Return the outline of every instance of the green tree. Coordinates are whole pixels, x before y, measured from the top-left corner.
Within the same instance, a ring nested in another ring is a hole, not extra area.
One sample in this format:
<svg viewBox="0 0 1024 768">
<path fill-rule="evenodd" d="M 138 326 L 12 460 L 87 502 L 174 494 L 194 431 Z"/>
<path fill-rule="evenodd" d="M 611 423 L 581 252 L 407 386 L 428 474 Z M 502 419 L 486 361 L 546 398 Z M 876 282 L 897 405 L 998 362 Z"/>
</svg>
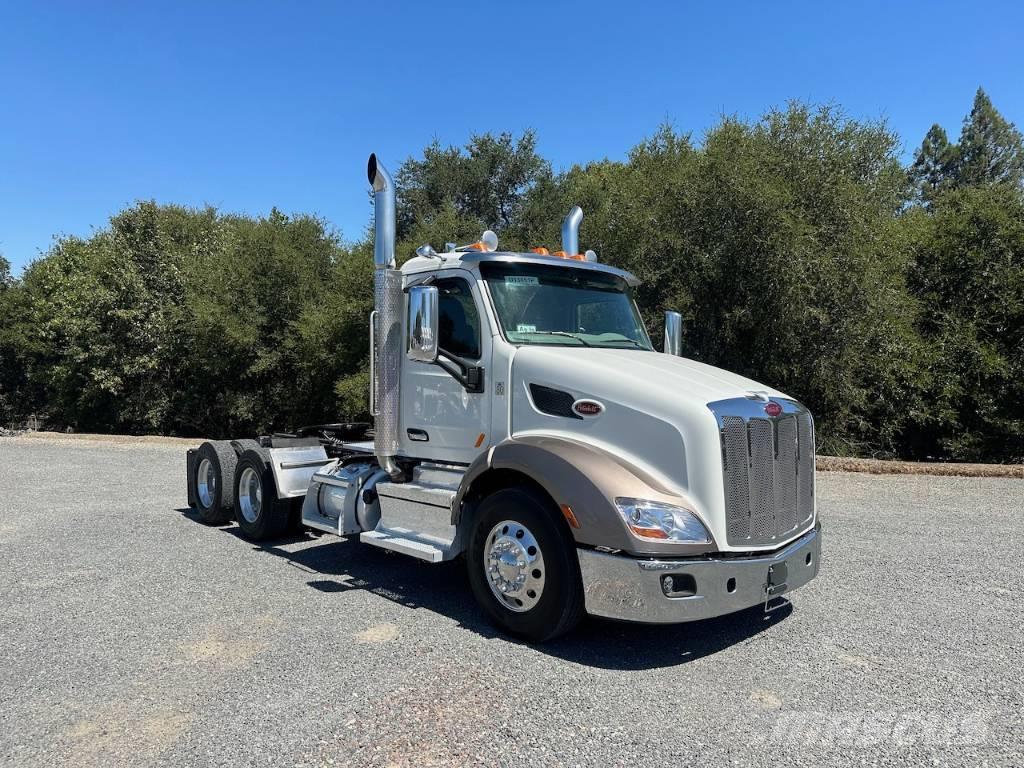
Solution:
<svg viewBox="0 0 1024 768">
<path fill-rule="evenodd" d="M 18 292 L 10 272 L 10 263 L 0 254 L 0 427 L 15 419 L 18 403 L 18 393 L 24 381 L 24 366 L 18 355 L 19 349 L 16 339 L 16 320 L 18 313 Z"/>
<path fill-rule="evenodd" d="M 896 158 L 897 138 L 882 124 L 849 120 L 836 110 L 795 104 L 752 123 L 728 117 L 708 132 L 701 147 L 666 128 L 633 150 L 627 164 L 604 162 L 571 171 L 564 180 L 570 198 L 584 205 L 583 246 L 595 247 L 602 259 L 629 269 L 645 281 L 638 298 L 649 326 L 659 337 L 663 309 L 679 309 L 687 317 L 687 354 L 788 391 L 808 404 L 816 414 L 822 450 L 895 453 L 910 409 L 919 395 L 915 364 L 919 352 L 913 325 L 915 306 L 905 286 L 906 260 L 894 222 L 906 201 L 905 171 Z"/>
<path fill-rule="evenodd" d="M 491 228 L 512 236 L 519 227 L 524 197 L 533 187 L 551 178 L 550 165 L 537 153 L 535 132 L 527 130 L 518 140 L 509 133 L 474 135 L 464 148 L 442 146 L 436 141 L 425 149 L 422 159 L 408 159 L 397 172 L 398 200 L 398 234 L 401 239 L 409 238 L 417 225 L 429 227 L 432 219 L 442 211 L 452 213 L 471 226 L 476 236 L 485 228 Z"/>
<path fill-rule="evenodd" d="M 606 262 L 632 271 L 645 282 L 637 293 L 641 312 L 659 343 L 663 309 L 679 309 L 687 316 L 686 354 L 786 390 L 810 405 L 816 416 L 819 447 L 829 452 L 988 460 L 1024 459 L 1024 198 L 1021 137 L 980 90 L 957 145 L 933 125 L 908 169 L 896 160 L 897 139 L 883 122 L 850 120 L 835 108 L 792 104 L 754 121 L 725 117 L 698 141 L 666 126 L 634 148 L 626 159 L 591 162 L 557 175 L 537 152 L 534 133 L 473 136 L 464 148 L 431 145 L 398 169 L 400 263 L 421 243 L 470 242 L 486 227 L 497 229 L 503 248 L 559 247 L 561 219 L 574 203 L 585 210 L 579 241 Z M 114 216 L 108 226 L 88 238 L 63 237 L 16 280 L 0 257 L 0 421 L 36 411 L 55 427 L 233 436 L 367 415 L 367 323 L 372 301 L 372 233 L 349 245 L 320 218 L 278 212 L 252 217 L 141 202 Z"/>
<path fill-rule="evenodd" d="M 68 237 L 56 244 L 49 254 L 28 267 L 22 281 L 29 308 L 22 320 L 26 347 L 30 354 L 29 375 L 36 389 L 45 392 L 45 405 L 58 423 L 89 429 L 160 430 L 174 384 L 164 373 L 162 349 L 166 341 L 161 313 L 153 311 L 156 304 L 145 288 L 145 280 L 127 252 L 119 246 L 117 233 L 108 229 L 87 241 Z"/>
<path fill-rule="evenodd" d="M 917 151 L 909 175 L 918 198 L 924 202 L 930 202 L 939 192 L 955 182 L 958 174 L 959 152 L 958 145 L 950 143 L 944 129 L 935 123 L 929 130 Z"/>
<path fill-rule="evenodd" d="M 928 133 L 914 168 L 925 208 L 906 211 L 899 224 L 911 257 L 911 289 L 920 306 L 919 329 L 926 353 L 924 366 L 928 407 L 914 412 L 901 449 L 906 455 L 980 460 L 998 457 L 1019 460 L 1024 454 L 1024 422 L 1019 414 L 1021 367 L 1024 354 L 1021 337 L 1022 302 L 1021 223 L 1024 204 L 1024 149 L 1020 132 L 1000 115 L 985 92 L 979 88 L 956 146 L 943 147 L 935 127 Z"/>
<path fill-rule="evenodd" d="M 971 112 L 965 119 L 959 143 L 957 178 L 959 185 L 963 186 L 1005 183 L 1019 187 L 1024 179 L 1024 145 L 1021 133 L 996 110 L 987 94 L 980 87 L 975 96 Z"/>
<path fill-rule="evenodd" d="M 929 214 L 917 213 L 910 239 L 914 260 L 911 283 L 922 307 L 921 330 L 928 347 L 930 377 L 925 409 L 918 411 L 915 428 L 908 437 L 903 451 L 913 456 L 983 460 L 1024 461 L 1024 298 L 1024 196 L 1012 186 L 997 184 L 952 190 L 937 199 Z"/>
<path fill-rule="evenodd" d="M 336 408 L 335 381 L 353 361 L 345 336 L 353 332 L 345 301 L 352 301 L 358 290 L 345 272 L 344 249 L 322 221 L 308 216 L 288 217 L 274 210 L 266 219 L 221 215 L 212 209 L 195 210 L 143 202 L 113 217 L 109 226 L 88 239 L 64 238 L 30 268 L 12 292 L 20 299 L 0 338 L 26 362 L 25 400 L 45 404 L 51 424 L 80 429 L 234 435 L 332 418 Z M 365 345 L 358 347 L 357 360 L 365 355 Z"/>
<path fill-rule="evenodd" d="M 242 434 L 333 419 L 335 409 L 334 382 L 351 358 L 347 338 L 349 314 L 336 298 L 349 299 L 356 288 L 342 272 L 347 261 L 338 239 L 321 220 L 308 216 L 289 217 L 275 210 L 266 218 L 231 216 L 220 218 L 215 249 L 201 253 L 187 273 L 183 333 L 190 349 L 179 358 L 182 403 L 176 410 L 185 430 L 215 434 Z M 365 355 L 365 346 L 360 346 L 358 356 Z M 366 294 L 369 281 L 360 286 Z"/>
</svg>

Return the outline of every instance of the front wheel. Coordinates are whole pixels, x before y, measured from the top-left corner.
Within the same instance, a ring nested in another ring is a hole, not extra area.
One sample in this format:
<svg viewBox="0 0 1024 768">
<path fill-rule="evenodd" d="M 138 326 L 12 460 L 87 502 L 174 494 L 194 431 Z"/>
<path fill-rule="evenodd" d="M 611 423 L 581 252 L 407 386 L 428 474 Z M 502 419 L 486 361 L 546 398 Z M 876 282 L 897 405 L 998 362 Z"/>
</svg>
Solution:
<svg viewBox="0 0 1024 768">
<path fill-rule="evenodd" d="M 498 491 L 482 501 L 470 538 L 467 562 L 470 583 L 477 600 L 495 623 L 506 632 L 537 643 L 548 640 L 571 630 L 583 616 L 583 595 L 578 563 L 571 537 L 563 528 L 552 503 L 531 489 L 514 488 Z"/>
</svg>

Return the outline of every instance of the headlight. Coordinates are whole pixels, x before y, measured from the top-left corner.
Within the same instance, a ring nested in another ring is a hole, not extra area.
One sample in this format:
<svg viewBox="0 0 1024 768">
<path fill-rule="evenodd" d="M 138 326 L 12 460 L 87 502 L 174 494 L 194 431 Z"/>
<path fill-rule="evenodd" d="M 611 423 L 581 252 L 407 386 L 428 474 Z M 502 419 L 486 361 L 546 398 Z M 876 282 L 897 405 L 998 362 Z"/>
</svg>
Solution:
<svg viewBox="0 0 1024 768">
<path fill-rule="evenodd" d="M 704 525 L 690 510 L 656 501 L 631 498 L 616 498 L 615 504 L 631 532 L 639 538 L 694 543 L 710 543 L 710 536 Z"/>
</svg>

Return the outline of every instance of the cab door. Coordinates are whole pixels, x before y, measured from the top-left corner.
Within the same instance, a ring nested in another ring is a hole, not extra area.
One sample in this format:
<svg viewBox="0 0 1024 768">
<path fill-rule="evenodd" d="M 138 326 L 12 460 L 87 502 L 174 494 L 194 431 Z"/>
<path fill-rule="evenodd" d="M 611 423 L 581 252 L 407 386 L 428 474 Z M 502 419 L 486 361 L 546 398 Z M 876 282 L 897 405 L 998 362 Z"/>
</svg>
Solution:
<svg viewBox="0 0 1024 768">
<path fill-rule="evenodd" d="M 460 269 L 440 273 L 430 284 L 438 289 L 439 348 L 475 367 L 482 368 L 483 392 L 472 393 L 438 363 L 458 369 L 458 365 L 442 356 L 437 363 L 426 363 L 403 358 L 401 389 L 401 431 L 402 451 L 406 456 L 469 464 L 489 444 L 490 400 L 487 395 L 490 371 L 491 337 L 478 286 L 471 273 Z M 408 318 L 406 318 L 405 331 L 408 346 Z"/>
</svg>

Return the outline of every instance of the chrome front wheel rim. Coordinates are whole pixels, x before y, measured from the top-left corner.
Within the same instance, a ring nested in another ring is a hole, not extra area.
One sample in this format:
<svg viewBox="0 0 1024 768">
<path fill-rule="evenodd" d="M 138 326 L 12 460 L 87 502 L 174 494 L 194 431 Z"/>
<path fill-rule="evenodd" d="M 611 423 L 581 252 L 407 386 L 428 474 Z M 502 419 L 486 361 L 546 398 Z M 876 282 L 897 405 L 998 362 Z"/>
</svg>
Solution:
<svg viewBox="0 0 1024 768">
<path fill-rule="evenodd" d="M 485 542 L 483 566 L 489 587 L 500 603 L 513 612 L 523 613 L 533 608 L 541 599 L 546 579 L 546 570 L 540 546 L 531 531 L 519 522 L 507 520 L 494 525 Z"/>
<path fill-rule="evenodd" d="M 239 502 L 241 511 L 245 520 L 250 523 L 255 523 L 259 517 L 262 506 L 262 484 L 258 473 L 250 467 L 245 467 L 242 472 L 239 483 Z"/>
<path fill-rule="evenodd" d="M 202 506 L 207 509 L 211 508 L 213 505 L 217 487 L 217 477 L 212 462 L 208 459 L 203 459 L 198 466 L 196 476 L 196 488 L 198 497 Z"/>
</svg>

